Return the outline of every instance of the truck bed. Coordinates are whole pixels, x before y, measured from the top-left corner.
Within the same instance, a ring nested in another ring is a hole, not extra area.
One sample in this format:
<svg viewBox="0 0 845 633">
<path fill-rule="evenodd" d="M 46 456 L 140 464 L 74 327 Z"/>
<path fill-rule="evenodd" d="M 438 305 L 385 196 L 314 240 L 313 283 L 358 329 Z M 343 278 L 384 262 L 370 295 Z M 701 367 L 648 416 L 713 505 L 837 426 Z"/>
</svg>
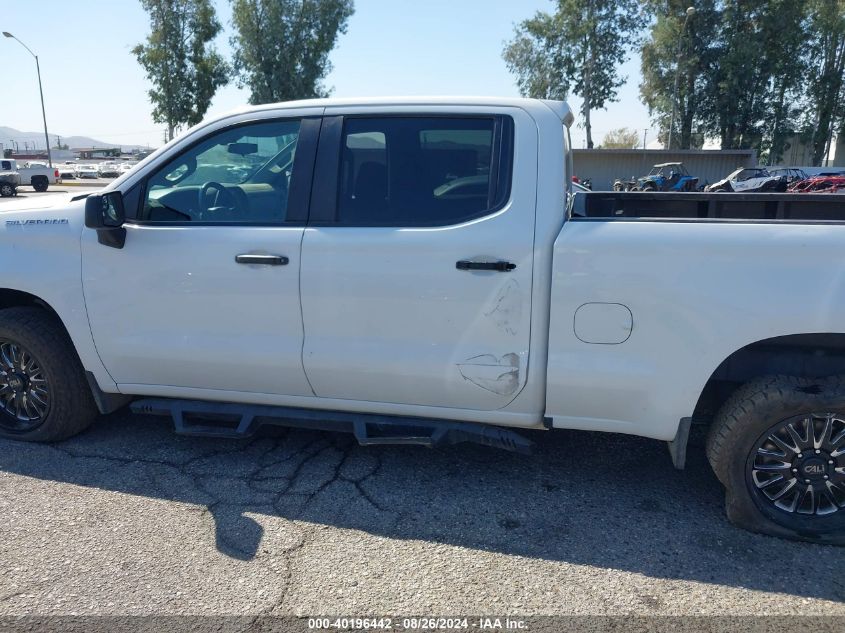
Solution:
<svg viewBox="0 0 845 633">
<path fill-rule="evenodd" d="M 841 246 L 845 237 L 845 196 L 832 194 L 638 193 L 578 193 L 554 246 L 548 353 L 546 415 L 559 427 L 636 433 L 671 441 L 682 419 L 692 417 L 705 385 L 718 368 L 734 353 L 779 337 L 841 332 L 845 301 L 845 261 Z M 772 369 L 768 365 L 759 368 L 759 376 Z"/>
</svg>

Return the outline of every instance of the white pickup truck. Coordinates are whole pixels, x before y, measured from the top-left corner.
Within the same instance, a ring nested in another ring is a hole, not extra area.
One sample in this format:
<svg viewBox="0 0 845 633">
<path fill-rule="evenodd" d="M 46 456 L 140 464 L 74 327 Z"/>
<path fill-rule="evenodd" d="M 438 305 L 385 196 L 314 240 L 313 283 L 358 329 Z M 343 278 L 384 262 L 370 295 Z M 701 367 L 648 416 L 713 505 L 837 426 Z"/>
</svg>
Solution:
<svg viewBox="0 0 845 633">
<path fill-rule="evenodd" d="M 759 532 L 826 543 L 845 544 L 845 263 L 839 258 L 845 238 L 845 197 L 821 195 L 605 193 L 571 194 L 570 109 L 562 102 L 510 99 L 414 99 L 307 101 L 247 108 L 191 129 L 97 194 L 64 199 L 48 209 L 11 201 L 0 209 L 0 434 L 20 440 L 57 440 L 84 430 L 95 417 L 131 402 L 135 411 L 172 414 L 179 432 L 240 437 L 267 423 L 351 430 L 362 443 L 421 443 L 473 441 L 522 451 L 528 443 L 518 429 L 579 429 L 635 434 L 667 442 L 675 467 L 683 468 L 690 424 L 710 424 L 706 453 L 727 494 L 727 514 L 736 524 Z"/>
<path fill-rule="evenodd" d="M 35 191 L 42 192 L 47 191 L 49 184 L 55 184 L 61 181 L 59 169 L 51 167 L 43 163 L 29 162 L 18 163 L 15 159 L 4 158 L 0 160 L 0 171 L 16 171 L 20 176 L 20 184 L 26 186 L 32 186 Z"/>
</svg>

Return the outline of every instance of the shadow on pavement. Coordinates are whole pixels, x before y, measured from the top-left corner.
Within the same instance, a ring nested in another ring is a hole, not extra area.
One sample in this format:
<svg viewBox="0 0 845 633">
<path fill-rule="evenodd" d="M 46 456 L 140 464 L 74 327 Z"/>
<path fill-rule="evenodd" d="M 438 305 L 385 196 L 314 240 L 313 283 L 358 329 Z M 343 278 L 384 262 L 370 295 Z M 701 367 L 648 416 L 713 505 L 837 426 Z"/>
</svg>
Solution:
<svg viewBox="0 0 845 633">
<path fill-rule="evenodd" d="M 58 444 L 37 445 L 0 441 L 0 470 L 30 477 L 207 507 L 215 520 L 216 535 L 196 534 L 196 538 L 215 538 L 218 551 L 237 559 L 252 560 L 264 536 L 261 525 L 244 514 L 256 513 L 363 531 L 395 539 L 415 539 L 532 558 L 630 571 L 651 577 L 713 583 L 845 602 L 842 570 L 845 565 L 845 549 L 797 543 L 747 533 L 728 524 L 724 516 L 722 490 L 705 461 L 701 444 L 691 446 L 687 471 L 674 471 L 664 443 L 620 435 L 561 431 L 532 434 L 537 446 L 534 456 L 523 456 L 472 445 L 461 445 L 433 451 L 415 447 L 359 447 L 348 435 L 276 429 L 261 437 L 240 441 L 179 437 L 164 420 L 121 412 L 100 419 L 85 435 Z"/>
</svg>

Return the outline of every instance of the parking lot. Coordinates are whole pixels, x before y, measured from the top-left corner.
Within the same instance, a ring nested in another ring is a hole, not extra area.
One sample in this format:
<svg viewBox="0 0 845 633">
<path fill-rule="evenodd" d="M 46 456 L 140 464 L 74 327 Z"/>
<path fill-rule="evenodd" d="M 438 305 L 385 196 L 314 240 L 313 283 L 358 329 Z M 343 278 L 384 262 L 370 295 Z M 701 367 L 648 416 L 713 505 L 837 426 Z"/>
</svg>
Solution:
<svg viewBox="0 0 845 633">
<path fill-rule="evenodd" d="M 167 420 L 121 412 L 100 418 L 93 428 L 78 438 L 48 446 L 0 441 L 0 614 L 339 614 L 343 615 L 428 614 L 782 614 L 845 615 L 845 550 L 756 536 L 731 527 L 722 514 L 722 492 L 702 456 L 701 438 L 695 438 L 687 471 L 673 471 L 664 443 L 625 436 L 579 432 L 532 433 L 538 448 L 531 457 L 470 445 L 431 450 L 413 447 L 360 447 L 347 435 L 274 428 L 251 440 L 214 440 L 176 436 Z"/>
<path fill-rule="evenodd" d="M 67 197 L 67 194 L 78 195 L 92 192 L 102 188 L 108 184 L 111 180 L 97 179 L 98 180 L 74 181 L 66 182 L 50 185 L 46 192 L 35 192 L 31 186 L 22 186 L 18 188 L 16 197 L 0 197 L 0 212 L 2 212 L 5 205 L 16 202 L 27 201 L 27 207 L 30 201 L 40 206 L 41 202 L 47 206 Z"/>
</svg>

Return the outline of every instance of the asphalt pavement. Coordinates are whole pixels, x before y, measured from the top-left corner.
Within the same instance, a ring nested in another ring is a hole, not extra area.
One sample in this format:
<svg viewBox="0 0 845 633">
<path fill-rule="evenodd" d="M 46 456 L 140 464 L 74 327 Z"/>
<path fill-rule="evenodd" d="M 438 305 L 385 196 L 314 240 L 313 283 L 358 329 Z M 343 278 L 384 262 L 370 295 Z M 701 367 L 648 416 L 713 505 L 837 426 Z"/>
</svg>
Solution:
<svg viewBox="0 0 845 633">
<path fill-rule="evenodd" d="M 84 435 L 51 446 L 0 441 L 0 615 L 41 614 L 422 615 L 497 614 L 672 615 L 845 615 L 845 549 L 798 543 L 747 533 L 726 523 L 721 488 L 704 461 L 701 438 L 693 440 L 687 471 L 674 471 L 663 442 L 610 434 L 561 431 L 530 433 L 538 448 L 531 457 L 468 444 L 432 450 L 415 447 L 359 447 L 349 435 L 274 428 L 251 440 L 221 440 L 176 436 L 167 420 L 122 411 L 102 418 Z"/>
<path fill-rule="evenodd" d="M 37 192 L 30 186 L 20 186 L 17 191 L 17 196 L 5 197 L 0 197 L 0 212 L 2 212 L 5 204 L 25 200 L 43 200 L 46 205 L 51 204 L 57 197 L 69 194 L 78 195 L 95 191 L 101 189 L 111 181 L 103 179 L 96 180 L 74 181 L 49 185 L 47 192 Z"/>
</svg>

